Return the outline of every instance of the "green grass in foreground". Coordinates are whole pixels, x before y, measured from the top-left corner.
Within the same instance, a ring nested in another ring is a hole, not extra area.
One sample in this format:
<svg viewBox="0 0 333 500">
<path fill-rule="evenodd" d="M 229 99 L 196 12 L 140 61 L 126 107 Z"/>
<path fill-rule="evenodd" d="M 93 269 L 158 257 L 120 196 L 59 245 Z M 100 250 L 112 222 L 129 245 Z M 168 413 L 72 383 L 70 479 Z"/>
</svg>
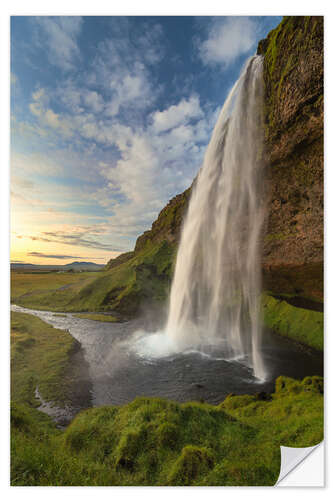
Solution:
<svg viewBox="0 0 333 500">
<path fill-rule="evenodd" d="M 103 314 L 93 313 L 95 314 L 89 313 L 79 313 L 81 314 L 76 314 L 73 316 L 84 319 L 88 319 L 96 321 L 107 322 L 116 322 L 119 320 L 114 316 L 110 314 Z"/>
<path fill-rule="evenodd" d="M 275 391 L 270 400 L 261 400 L 260 396 L 230 396 L 217 407 L 202 403 L 189 403 L 181 404 L 156 398 L 137 398 L 131 403 L 121 407 L 101 407 L 82 411 L 64 432 L 58 432 L 46 418 L 40 417 L 37 411 L 15 404 L 12 409 L 12 436 L 11 485 L 256 485 L 274 485 L 278 477 L 280 468 L 280 445 L 291 446 L 312 446 L 322 440 L 323 426 L 322 377 L 307 377 L 302 383 L 285 377 L 278 377 Z"/>
<path fill-rule="evenodd" d="M 324 316 L 322 312 L 319 312 L 292 306 L 285 301 L 277 299 L 267 294 L 263 294 L 262 299 L 263 319 L 264 325 L 279 334 L 287 337 L 321 351 L 323 350 L 324 334 Z"/>
<path fill-rule="evenodd" d="M 70 334 L 62 330 L 56 329 L 34 316 L 16 312 L 11 312 L 11 398 L 13 402 L 25 403 L 34 406 L 39 404 L 34 395 L 37 385 L 44 400 L 55 401 L 60 405 L 66 401 L 66 370 L 69 365 L 70 356 L 77 343 Z"/>
</svg>

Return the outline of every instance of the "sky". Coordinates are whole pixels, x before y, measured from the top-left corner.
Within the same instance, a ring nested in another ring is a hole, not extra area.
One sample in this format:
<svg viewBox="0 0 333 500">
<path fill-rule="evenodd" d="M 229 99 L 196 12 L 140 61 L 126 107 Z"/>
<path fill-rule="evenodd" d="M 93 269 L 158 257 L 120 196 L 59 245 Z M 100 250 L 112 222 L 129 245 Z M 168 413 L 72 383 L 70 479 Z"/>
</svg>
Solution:
<svg viewBox="0 0 333 500">
<path fill-rule="evenodd" d="M 65 264 L 74 260 L 92 261 L 102 265 L 119 254 L 133 249 L 137 237 L 149 228 L 169 199 L 190 186 L 202 163 L 205 151 L 222 105 L 247 59 L 256 52 L 257 42 L 280 22 L 281 17 L 102 17 L 55 17 L 13 16 L 11 23 L 11 261 L 39 264 Z"/>
</svg>

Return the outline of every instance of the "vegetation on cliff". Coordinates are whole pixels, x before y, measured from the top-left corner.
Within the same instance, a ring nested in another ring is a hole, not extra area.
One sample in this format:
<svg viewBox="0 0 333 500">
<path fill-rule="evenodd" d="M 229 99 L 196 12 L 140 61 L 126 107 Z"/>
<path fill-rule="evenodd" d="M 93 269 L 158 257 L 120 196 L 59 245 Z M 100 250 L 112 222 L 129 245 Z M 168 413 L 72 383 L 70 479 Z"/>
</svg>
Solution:
<svg viewBox="0 0 333 500">
<path fill-rule="evenodd" d="M 285 300 L 279 300 L 267 294 L 263 294 L 262 300 L 263 320 L 265 326 L 282 335 L 321 351 L 323 350 L 323 313 L 318 311 L 297 307 L 290 304 Z"/>
</svg>

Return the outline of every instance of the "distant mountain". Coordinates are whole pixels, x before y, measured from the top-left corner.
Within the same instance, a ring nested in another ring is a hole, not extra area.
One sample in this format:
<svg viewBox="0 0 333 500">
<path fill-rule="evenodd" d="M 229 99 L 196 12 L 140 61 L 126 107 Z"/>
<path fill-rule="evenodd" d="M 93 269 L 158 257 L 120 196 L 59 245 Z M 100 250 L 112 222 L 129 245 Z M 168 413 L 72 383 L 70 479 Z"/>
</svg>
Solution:
<svg viewBox="0 0 333 500">
<path fill-rule="evenodd" d="M 102 269 L 105 266 L 91 262 L 80 262 L 76 261 L 71 263 L 63 265 L 38 265 L 27 263 L 11 263 L 11 269 L 16 270 L 35 270 L 46 271 L 50 270 L 67 271 L 71 270 L 76 271 L 97 271 Z"/>
<path fill-rule="evenodd" d="M 67 265 L 61 266 L 65 268 L 66 269 L 83 270 L 98 270 L 104 267 L 104 265 L 102 265 L 90 262 L 81 262 L 75 261 Z"/>
</svg>

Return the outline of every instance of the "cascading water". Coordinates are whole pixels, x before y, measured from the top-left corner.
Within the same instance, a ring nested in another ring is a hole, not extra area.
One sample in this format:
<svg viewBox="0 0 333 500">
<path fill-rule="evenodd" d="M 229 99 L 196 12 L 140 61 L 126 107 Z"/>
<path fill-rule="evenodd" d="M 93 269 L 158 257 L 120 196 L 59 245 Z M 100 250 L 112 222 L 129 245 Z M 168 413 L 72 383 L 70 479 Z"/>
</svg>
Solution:
<svg viewBox="0 0 333 500">
<path fill-rule="evenodd" d="M 231 91 L 222 109 L 206 152 L 203 165 L 194 184 L 182 233 L 171 291 L 168 320 L 164 332 L 145 339 L 139 350 L 158 357 L 164 353 L 180 352 L 192 349 L 200 350 L 216 344 L 222 349 L 224 359 L 240 359 L 253 368 L 254 375 L 259 379 L 265 379 L 266 371 L 261 357 L 260 294 L 260 237 L 264 219 L 263 165 L 262 161 L 263 141 L 262 115 L 263 105 L 262 57 L 256 55 L 248 61 L 243 72 Z"/>
<path fill-rule="evenodd" d="M 231 356 L 249 357 L 256 377 L 265 378 L 265 370 L 260 354 L 261 330 L 259 316 L 260 283 L 259 240 L 264 218 L 263 173 L 261 157 L 263 141 L 262 132 L 262 101 L 263 95 L 262 72 L 262 57 L 256 56 L 249 60 L 242 74 L 231 91 L 223 107 L 204 158 L 204 162 L 195 183 L 182 233 L 171 291 L 169 313 L 166 330 L 168 335 L 181 348 L 213 342 L 220 340 L 225 342 L 225 349 Z"/>
</svg>

